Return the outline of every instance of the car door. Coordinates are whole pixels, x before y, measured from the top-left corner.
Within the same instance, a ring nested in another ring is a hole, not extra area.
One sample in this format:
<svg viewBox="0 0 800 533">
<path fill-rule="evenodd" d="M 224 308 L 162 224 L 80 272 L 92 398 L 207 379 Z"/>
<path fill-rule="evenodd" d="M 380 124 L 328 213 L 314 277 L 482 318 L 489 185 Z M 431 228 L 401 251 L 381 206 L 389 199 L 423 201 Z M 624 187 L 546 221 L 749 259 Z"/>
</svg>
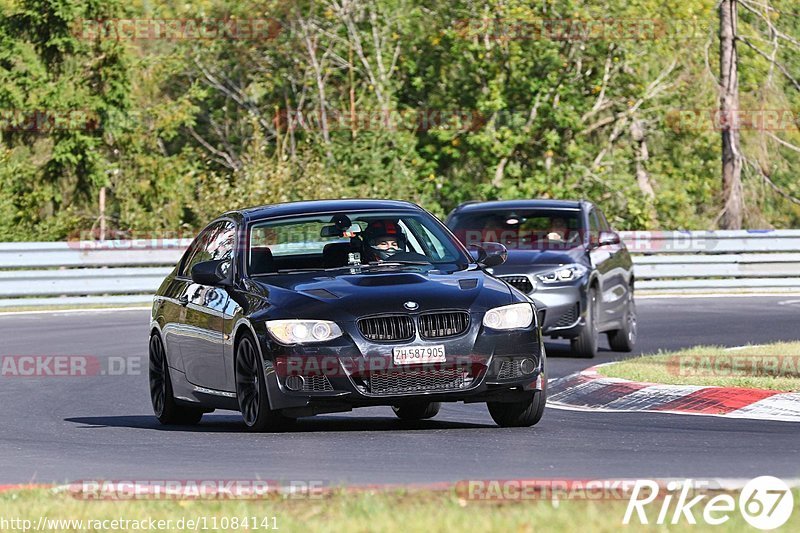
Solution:
<svg viewBox="0 0 800 533">
<path fill-rule="evenodd" d="M 200 284 L 191 280 L 191 267 L 200 262 L 214 260 L 225 260 L 232 262 L 236 231 L 235 223 L 230 220 L 220 220 L 209 226 L 202 235 L 196 253 L 188 257 L 181 269 L 180 278 L 184 284 L 183 291 L 179 299 L 184 308 L 178 335 L 178 341 L 187 379 L 192 384 L 215 390 L 224 390 L 228 381 L 227 370 L 223 357 L 224 325 L 224 312 L 230 300 L 227 290 L 223 287 L 217 287 Z"/>
<path fill-rule="evenodd" d="M 627 251 L 622 243 L 616 244 L 605 244 L 600 247 L 608 254 L 607 263 L 607 280 L 604 292 L 604 300 L 606 304 L 607 316 L 609 320 L 619 320 L 623 318 L 629 290 L 628 284 L 629 272 L 626 258 Z M 601 232 L 613 232 L 601 210 L 595 208 L 599 226 Z"/>
<path fill-rule="evenodd" d="M 598 275 L 598 280 L 599 292 L 597 300 L 598 321 L 601 325 L 609 320 L 609 311 L 610 307 L 607 293 L 612 284 L 611 275 L 612 265 L 610 261 L 611 255 L 607 247 L 599 245 L 600 224 L 596 209 L 597 208 L 591 207 L 588 216 L 589 248 L 589 257 L 592 265 Z"/>
</svg>

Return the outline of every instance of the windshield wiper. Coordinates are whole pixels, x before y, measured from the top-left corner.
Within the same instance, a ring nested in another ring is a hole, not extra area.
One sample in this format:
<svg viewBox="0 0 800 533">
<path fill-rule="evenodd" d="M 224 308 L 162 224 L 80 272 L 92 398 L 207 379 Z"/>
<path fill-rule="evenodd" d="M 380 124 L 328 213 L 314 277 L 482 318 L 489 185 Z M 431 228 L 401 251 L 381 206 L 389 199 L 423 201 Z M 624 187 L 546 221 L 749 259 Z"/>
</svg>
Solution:
<svg viewBox="0 0 800 533">
<path fill-rule="evenodd" d="M 284 269 L 277 270 L 277 274 L 293 273 L 300 272 L 306 272 L 325 271 L 325 268 L 312 268 L 307 268 Z"/>
<path fill-rule="evenodd" d="M 371 262 L 366 266 L 396 266 L 415 265 L 419 265 L 423 266 L 432 265 L 432 263 L 427 261 L 409 261 L 402 260 L 398 261 L 387 261 L 381 262 L 375 261 Z"/>
</svg>

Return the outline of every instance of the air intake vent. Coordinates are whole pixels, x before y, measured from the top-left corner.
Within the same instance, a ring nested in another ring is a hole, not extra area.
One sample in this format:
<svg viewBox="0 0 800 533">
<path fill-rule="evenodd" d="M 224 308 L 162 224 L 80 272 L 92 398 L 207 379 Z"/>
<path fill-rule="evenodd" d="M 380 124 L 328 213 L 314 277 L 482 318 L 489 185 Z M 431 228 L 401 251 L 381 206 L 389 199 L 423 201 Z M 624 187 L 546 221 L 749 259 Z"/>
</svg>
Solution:
<svg viewBox="0 0 800 533">
<path fill-rule="evenodd" d="M 304 291 L 305 293 L 319 298 L 330 299 L 336 299 L 340 297 L 326 289 L 312 289 L 310 290 Z"/>
<path fill-rule="evenodd" d="M 527 294 L 533 291 L 533 286 L 529 278 L 525 276 L 502 276 L 501 279 L 519 290 L 524 293 Z"/>
<path fill-rule="evenodd" d="M 412 339 L 414 336 L 414 324 L 412 318 L 407 315 L 393 315 L 361 319 L 357 322 L 359 330 L 364 337 L 370 340 L 377 341 L 399 341 Z"/>
<path fill-rule="evenodd" d="M 369 383 L 371 393 L 377 395 L 401 394 L 406 393 L 457 390 L 467 388 L 472 382 L 472 377 L 460 369 L 422 369 L 416 370 L 406 369 L 396 371 L 375 373 L 370 376 Z"/>
<path fill-rule="evenodd" d="M 465 279 L 459 280 L 459 287 L 463 290 L 468 290 L 476 288 L 478 285 L 478 280 L 473 278 Z"/>
<path fill-rule="evenodd" d="M 333 389 L 326 375 L 316 375 L 312 376 L 305 376 L 302 390 L 305 392 L 323 392 L 332 391 Z"/>
<path fill-rule="evenodd" d="M 554 327 L 567 327 L 573 325 L 578 319 L 580 314 L 579 309 L 579 304 L 576 303 L 559 318 Z"/>
<path fill-rule="evenodd" d="M 420 334 L 423 338 L 430 339 L 449 337 L 459 335 L 463 333 L 469 328 L 470 322 L 470 317 L 469 313 L 461 311 L 449 312 L 428 313 L 419 316 L 419 324 Z"/>
<path fill-rule="evenodd" d="M 524 375 L 520 368 L 520 360 L 502 360 L 500 370 L 498 374 L 498 379 L 504 380 L 505 379 L 513 379 L 522 377 Z"/>
</svg>

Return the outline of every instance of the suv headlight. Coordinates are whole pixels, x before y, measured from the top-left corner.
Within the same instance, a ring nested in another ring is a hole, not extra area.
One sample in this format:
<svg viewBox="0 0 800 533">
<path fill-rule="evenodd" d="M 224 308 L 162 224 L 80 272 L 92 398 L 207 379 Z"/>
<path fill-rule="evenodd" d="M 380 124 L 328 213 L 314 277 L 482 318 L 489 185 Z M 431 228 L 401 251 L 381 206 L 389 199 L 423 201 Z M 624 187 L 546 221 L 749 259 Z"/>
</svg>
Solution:
<svg viewBox="0 0 800 533">
<path fill-rule="evenodd" d="M 578 264 L 568 264 L 543 273 L 537 274 L 536 278 L 543 283 L 547 284 L 572 281 L 579 278 L 589 271 L 585 266 Z"/>
<path fill-rule="evenodd" d="M 486 312 L 483 319 L 483 325 L 488 328 L 500 330 L 520 328 L 525 328 L 531 325 L 534 316 L 532 305 L 528 303 L 520 303 L 493 308 Z"/>
<path fill-rule="evenodd" d="M 272 320 L 266 322 L 266 326 L 270 334 L 281 343 L 286 344 L 292 344 L 318 342 L 324 342 L 338 337 L 342 335 L 341 329 L 335 322 L 322 320 L 302 320 L 291 319 L 287 320 Z"/>
</svg>

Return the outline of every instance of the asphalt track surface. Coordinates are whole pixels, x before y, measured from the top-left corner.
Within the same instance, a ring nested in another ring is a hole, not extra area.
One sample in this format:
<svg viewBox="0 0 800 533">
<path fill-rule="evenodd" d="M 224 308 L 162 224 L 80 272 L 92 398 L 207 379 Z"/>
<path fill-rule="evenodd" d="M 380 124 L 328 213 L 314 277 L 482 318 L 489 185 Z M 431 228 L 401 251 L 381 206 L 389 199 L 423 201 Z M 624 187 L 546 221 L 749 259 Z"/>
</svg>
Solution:
<svg viewBox="0 0 800 533">
<path fill-rule="evenodd" d="M 65 377 L 0 376 L 0 483 L 49 483 L 96 479 L 115 480 L 153 480 L 250 479 L 360 484 L 453 482 L 468 479 L 555 478 L 585 479 L 646 477 L 749 478 L 763 474 L 800 479 L 800 424 L 667 414 L 585 412 L 547 409 L 542 421 L 532 429 L 500 429 L 493 424 L 484 405 L 445 404 L 435 420 L 410 423 L 396 420 L 389 407 L 363 409 L 344 414 L 301 419 L 293 431 L 282 434 L 247 434 L 238 413 L 221 411 L 205 416 L 199 427 L 161 427 L 150 413 L 146 369 L 148 310 L 128 310 L 111 312 L 45 313 L 0 316 L 0 355 L 85 355 L 132 358 L 142 363 L 141 372 L 121 376 Z M 800 296 L 681 299 L 643 299 L 639 300 L 640 338 L 637 353 L 707 344 L 730 346 L 800 338 Z M 550 377 L 562 376 L 594 364 L 631 356 L 609 351 L 603 337 L 603 349 L 595 360 L 571 359 L 564 343 L 548 343 Z"/>
</svg>

